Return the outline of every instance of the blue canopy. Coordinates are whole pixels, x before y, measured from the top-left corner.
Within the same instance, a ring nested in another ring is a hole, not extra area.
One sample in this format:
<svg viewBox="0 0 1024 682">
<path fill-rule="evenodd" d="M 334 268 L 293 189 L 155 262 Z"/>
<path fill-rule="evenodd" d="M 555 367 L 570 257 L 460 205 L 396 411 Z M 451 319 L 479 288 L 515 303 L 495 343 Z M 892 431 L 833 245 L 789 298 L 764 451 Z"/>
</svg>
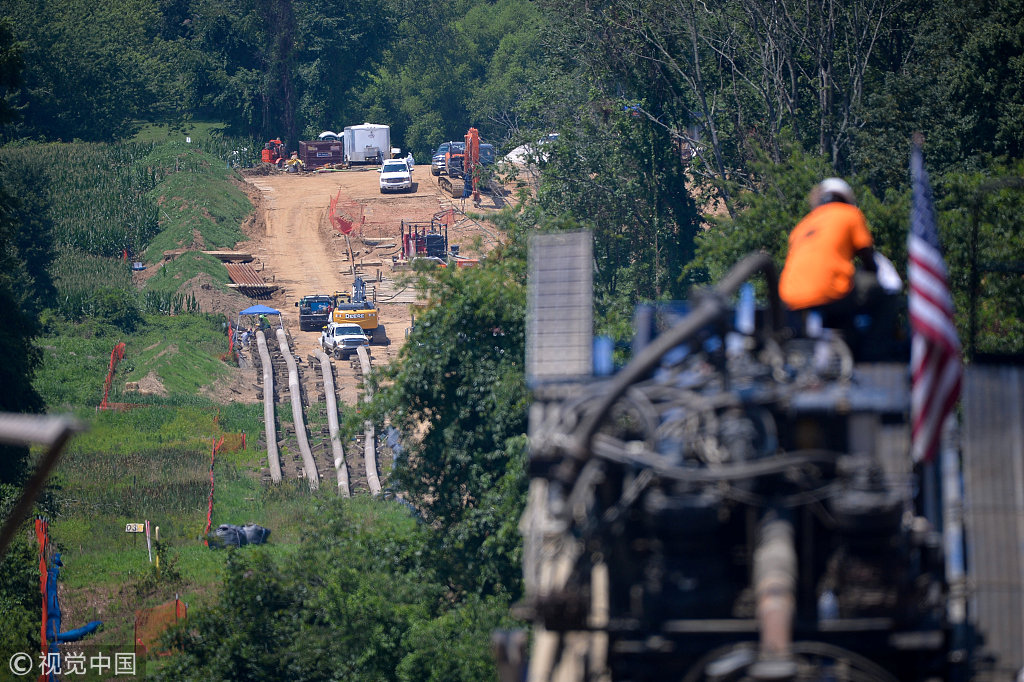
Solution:
<svg viewBox="0 0 1024 682">
<path fill-rule="evenodd" d="M 241 315 L 281 315 L 280 311 L 261 304 L 257 304 L 244 310 L 239 313 Z"/>
</svg>

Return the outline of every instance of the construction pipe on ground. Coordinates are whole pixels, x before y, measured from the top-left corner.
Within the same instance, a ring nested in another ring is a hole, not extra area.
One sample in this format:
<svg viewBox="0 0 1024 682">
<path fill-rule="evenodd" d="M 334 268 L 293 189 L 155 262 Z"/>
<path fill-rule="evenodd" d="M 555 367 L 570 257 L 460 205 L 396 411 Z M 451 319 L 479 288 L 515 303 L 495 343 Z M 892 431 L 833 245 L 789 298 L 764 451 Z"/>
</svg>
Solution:
<svg viewBox="0 0 1024 682">
<path fill-rule="evenodd" d="M 364 424 L 364 457 L 366 469 L 367 483 L 373 495 L 380 495 L 381 487 L 377 466 L 375 448 L 375 429 L 372 421 L 366 420 Z M 364 402 L 369 402 L 373 397 L 366 380 L 371 370 L 369 355 L 365 347 L 359 346 L 357 350 L 365 387 Z"/>
<path fill-rule="evenodd" d="M 280 459 L 277 444 L 273 382 L 273 368 L 264 333 L 261 329 L 255 334 L 262 367 L 264 416 L 268 459 L 272 483 L 280 483 L 282 479 Z"/>
<path fill-rule="evenodd" d="M 330 441 L 333 455 L 333 459 L 337 473 L 339 493 L 346 497 L 351 497 L 348 472 L 340 436 L 336 396 L 331 361 L 323 351 L 318 349 L 315 354 L 320 364 L 323 381 L 327 411 Z"/>
<path fill-rule="evenodd" d="M 306 432 L 304 415 L 301 397 L 297 365 L 288 345 L 287 337 L 283 328 L 277 328 L 277 335 L 279 346 L 287 364 L 289 379 L 289 387 L 294 427 L 297 441 L 304 465 L 304 472 L 311 490 L 317 490 L 319 486 L 319 477 L 309 444 Z"/>
</svg>

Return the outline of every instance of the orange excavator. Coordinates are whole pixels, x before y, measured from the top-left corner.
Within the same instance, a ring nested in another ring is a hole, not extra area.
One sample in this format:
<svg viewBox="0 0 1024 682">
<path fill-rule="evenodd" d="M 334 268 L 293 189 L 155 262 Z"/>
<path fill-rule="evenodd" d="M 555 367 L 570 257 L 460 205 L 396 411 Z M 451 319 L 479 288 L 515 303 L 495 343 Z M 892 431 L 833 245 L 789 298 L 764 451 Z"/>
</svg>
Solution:
<svg viewBox="0 0 1024 682">
<path fill-rule="evenodd" d="M 285 146 L 282 140 L 274 138 L 268 141 L 264 146 L 261 157 L 262 162 L 280 167 L 285 161 Z"/>
<path fill-rule="evenodd" d="M 478 129 L 471 127 L 466 134 L 462 145 L 452 143 L 446 155 L 446 174 L 438 177 L 439 186 L 441 190 L 454 198 L 462 198 L 472 195 L 475 204 L 479 204 L 480 200 L 477 172 L 480 162 L 480 138 Z"/>
</svg>

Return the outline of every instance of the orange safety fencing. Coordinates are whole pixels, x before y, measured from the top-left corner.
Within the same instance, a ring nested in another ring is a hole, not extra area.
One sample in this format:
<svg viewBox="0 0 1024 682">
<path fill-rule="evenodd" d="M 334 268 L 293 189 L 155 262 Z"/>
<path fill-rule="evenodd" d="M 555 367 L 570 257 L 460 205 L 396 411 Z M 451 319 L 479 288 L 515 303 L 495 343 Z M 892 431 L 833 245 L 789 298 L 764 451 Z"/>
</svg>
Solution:
<svg viewBox="0 0 1024 682">
<path fill-rule="evenodd" d="M 168 628 L 187 618 L 187 605 L 177 597 L 157 606 L 136 611 L 135 624 L 135 642 L 136 656 L 145 656 L 149 651 L 153 651 L 159 655 L 170 655 L 169 651 L 159 651 L 160 638 Z"/>
<path fill-rule="evenodd" d="M 104 384 L 104 392 L 102 401 L 100 405 L 100 409 L 108 409 L 112 406 L 108 403 L 109 393 L 111 388 L 114 372 L 119 361 L 124 358 L 126 345 L 123 341 L 114 346 L 112 350 L 110 360 L 108 372 Z"/>
<path fill-rule="evenodd" d="M 48 580 L 47 559 L 47 553 L 49 541 L 48 528 L 48 521 L 37 516 L 34 525 L 39 551 L 40 586 L 42 610 L 41 627 L 41 652 L 43 656 L 47 655 L 49 647 L 46 632 L 46 626 L 48 618 L 48 605 L 47 584 Z"/>
<path fill-rule="evenodd" d="M 208 546 L 208 541 L 206 538 L 210 531 L 212 526 L 212 514 L 214 499 L 214 466 L 216 454 L 220 449 L 224 442 L 223 436 L 218 442 L 215 438 L 213 442 L 209 472 L 210 484 L 210 489 L 208 503 L 207 523 L 204 534 L 204 544 Z"/>
<path fill-rule="evenodd" d="M 365 221 L 362 205 L 356 201 L 348 200 L 343 201 L 340 189 L 337 194 L 330 201 L 328 217 L 333 228 L 343 234 L 350 234 L 356 226 L 361 226 Z"/>
<path fill-rule="evenodd" d="M 106 410 L 124 411 L 138 407 L 142 405 L 131 403 L 123 403 L 109 402 L 109 396 L 116 368 L 120 360 L 124 359 L 126 350 L 126 346 L 124 342 L 120 342 L 113 347 L 108 370 L 104 383 L 104 389 L 103 398 L 97 409 Z"/>
<path fill-rule="evenodd" d="M 234 348 L 234 343 L 236 332 L 234 324 L 229 320 L 227 323 L 228 345 L 227 352 L 221 355 L 219 359 L 226 362 L 229 358 L 233 361 L 237 361 Z"/>
</svg>

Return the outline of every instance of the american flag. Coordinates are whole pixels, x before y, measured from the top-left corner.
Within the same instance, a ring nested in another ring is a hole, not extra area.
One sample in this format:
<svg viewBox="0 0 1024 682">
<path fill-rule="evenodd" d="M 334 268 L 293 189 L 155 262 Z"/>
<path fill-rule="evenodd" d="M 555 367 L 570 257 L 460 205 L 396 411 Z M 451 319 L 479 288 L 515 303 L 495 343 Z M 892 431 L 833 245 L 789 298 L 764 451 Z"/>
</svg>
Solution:
<svg viewBox="0 0 1024 682">
<path fill-rule="evenodd" d="M 953 318 L 953 304 L 947 278 L 947 268 L 940 252 L 931 192 L 920 145 L 915 141 L 911 156 L 912 199 L 911 228 L 908 243 L 909 314 L 912 332 L 911 353 L 912 386 L 911 393 L 911 448 L 914 461 L 931 461 L 938 450 L 944 421 L 953 409 L 960 394 L 962 370 L 961 348 Z"/>
</svg>

